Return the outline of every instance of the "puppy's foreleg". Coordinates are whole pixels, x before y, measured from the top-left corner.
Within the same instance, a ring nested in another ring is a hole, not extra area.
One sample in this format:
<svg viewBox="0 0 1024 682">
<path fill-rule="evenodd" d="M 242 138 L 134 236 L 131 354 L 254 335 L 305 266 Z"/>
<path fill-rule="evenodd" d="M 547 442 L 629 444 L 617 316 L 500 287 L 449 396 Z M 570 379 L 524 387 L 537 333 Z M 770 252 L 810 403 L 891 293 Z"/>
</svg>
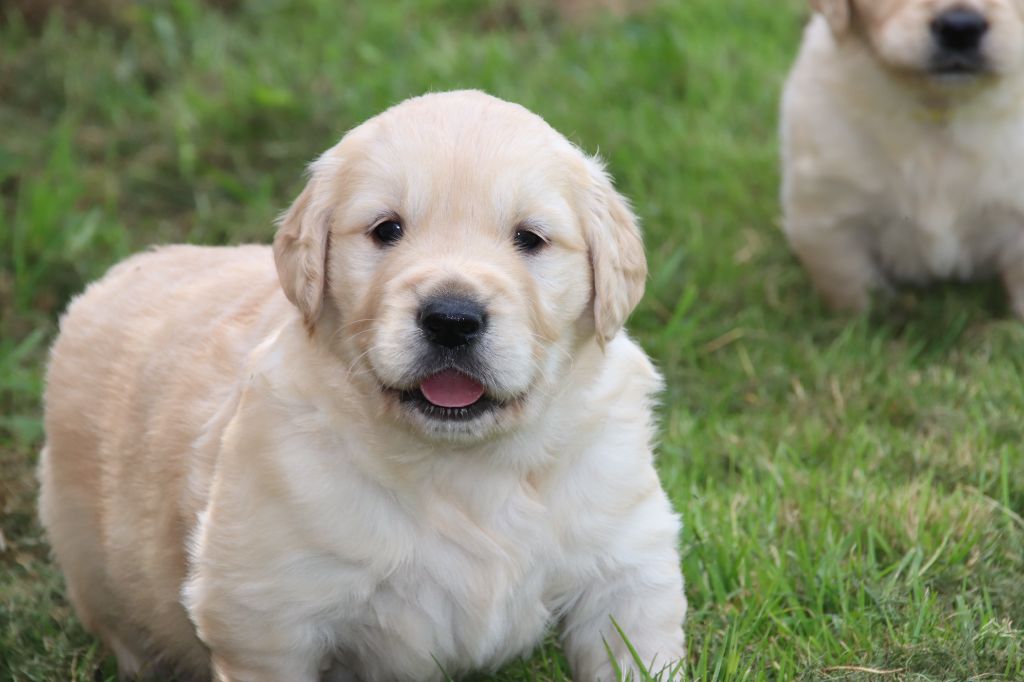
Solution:
<svg viewBox="0 0 1024 682">
<path fill-rule="evenodd" d="M 212 658 L 213 664 L 214 682 L 280 682 L 284 680 L 299 682 L 319 682 L 319 673 L 310 670 L 304 662 L 287 660 L 277 657 L 270 659 L 261 659 L 261 657 L 250 657 L 243 662 L 233 658 L 226 658 L 214 652 Z"/>
<path fill-rule="evenodd" d="M 1001 267 L 1003 280 L 1007 293 L 1011 310 L 1019 320 L 1024 321 L 1024 235 L 1023 234 L 1012 247 L 1006 251 L 1003 257 Z"/>
<path fill-rule="evenodd" d="M 790 244 L 807 271 L 815 288 L 833 311 L 858 314 L 868 308 L 872 289 L 884 288 L 885 281 L 862 234 L 853 228 L 812 226 L 802 227 L 804 220 L 787 230 Z"/>
<path fill-rule="evenodd" d="M 623 530 L 614 553 L 601 557 L 602 574 L 577 595 L 563 622 L 563 644 L 575 680 L 610 682 L 616 679 L 615 666 L 622 670 L 623 678 L 642 679 L 628 646 L 633 647 L 644 667 L 653 674 L 680 661 L 685 653 L 683 626 L 686 609 L 686 602 L 676 546 L 679 523 L 663 497 L 650 503 L 657 506 L 656 513 L 632 514 L 637 523 Z"/>
<path fill-rule="evenodd" d="M 184 591 L 184 603 L 201 639 L 210 651 L 214 682 L 318 682 L 327 645 L 321 625 L 299 599 L 287 572 L 261 566 L 256 560 L 247 565 L 241 560 L 231 563 L 216 561 L 218 570 L 212 570 L 209 563 L 199 557 Z"/>
</svg>

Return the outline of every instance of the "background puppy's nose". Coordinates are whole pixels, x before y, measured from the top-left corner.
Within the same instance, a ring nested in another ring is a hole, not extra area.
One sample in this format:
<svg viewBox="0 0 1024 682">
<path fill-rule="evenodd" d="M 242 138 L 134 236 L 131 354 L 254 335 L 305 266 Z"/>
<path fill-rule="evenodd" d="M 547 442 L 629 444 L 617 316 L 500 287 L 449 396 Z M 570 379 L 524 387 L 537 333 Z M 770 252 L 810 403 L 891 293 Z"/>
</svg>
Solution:
<svg viewBox="0 0 1024 682">
<path fill-rule="evenodd" d="M 430 342 L 449 348 L 454 348 L 468 344 L 481 334 L 486 324 L 486 312 L 480 304 L 471 299 L 459 297 L 441 297 L 428 300 L 421 307 L 419 317 L 419 325 Z"/>
<path fill-rule="evenodd" d="M 944 12 L 934 19 L 931 25 L 932 32 L 941 48 L 951 51 L 969 51 L 976 50 L 980 45 L 982 39 L 989 27 L 987 19 L 981 14 L 973 10 L 962 8 L 957 8 Z"/>
</svg>

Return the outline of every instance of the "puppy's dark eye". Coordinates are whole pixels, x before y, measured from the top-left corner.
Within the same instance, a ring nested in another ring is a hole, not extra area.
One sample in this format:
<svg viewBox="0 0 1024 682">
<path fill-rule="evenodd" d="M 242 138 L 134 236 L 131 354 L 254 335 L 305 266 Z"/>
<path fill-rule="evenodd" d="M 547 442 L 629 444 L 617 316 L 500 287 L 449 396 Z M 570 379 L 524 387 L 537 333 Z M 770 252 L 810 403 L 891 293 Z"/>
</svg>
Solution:
<svg viewBox="0 0 1024 682">
<path fill-rule="evenodd" d="M 524 229 L 520 229 L 515 232 L 514 243 L 518 249 L 525 253 L 531 253 L 536 251 L 546 244 L 544 239 L 536 233 L 532 231 Z"/>
<path fill-rule="evenodd" d="M 392 220 L 386 220 L 374 227 L 371 233 L 375 241 L 382 246 L 389 246 L 394 244 L 402 238 L 403 234 L 403 230 L 401 225 L 398 221 Z"/>
</svg>

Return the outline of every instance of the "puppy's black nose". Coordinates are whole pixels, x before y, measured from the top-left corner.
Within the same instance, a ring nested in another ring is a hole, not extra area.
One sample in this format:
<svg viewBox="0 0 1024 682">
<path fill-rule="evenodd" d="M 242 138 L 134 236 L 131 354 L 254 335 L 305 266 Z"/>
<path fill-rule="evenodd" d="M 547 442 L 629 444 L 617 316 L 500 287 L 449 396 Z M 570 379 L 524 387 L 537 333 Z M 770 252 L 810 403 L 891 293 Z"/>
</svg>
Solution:
<svg viewBox="0 0 1024 682">
<path fill-rule="evenodd" d="M 931 22 L 931 30 L 940 48 L 944 50 L 955 52 L 970 52 L 978 49 L 985 34 L 989 28 L 989 24 L 985 16 L 976 11 L 964 8 L 954 8 L 939 15 Z"/>
<path fill-rule="evenodd" d="M 456 348 L 470 343 L 482 333 L 486 324 L 486 312 L 480 304 L 471 299 L 459 297 L 441 297 L 428 300 L 422 305 L 419 315 L 419 324 L 428 340 L 436 344 L 449 348 Z"/>
</svg>

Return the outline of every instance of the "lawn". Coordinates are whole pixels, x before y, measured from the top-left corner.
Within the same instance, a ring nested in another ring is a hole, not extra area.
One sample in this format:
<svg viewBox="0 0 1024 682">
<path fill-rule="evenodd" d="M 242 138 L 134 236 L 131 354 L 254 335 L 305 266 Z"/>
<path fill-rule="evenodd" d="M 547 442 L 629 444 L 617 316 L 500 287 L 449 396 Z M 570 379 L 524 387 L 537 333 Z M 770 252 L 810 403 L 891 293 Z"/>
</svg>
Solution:
<svg viewBox="0 0 1024 682">
<path fill-rule="evenodd" d="M 67 299 L 121 256 L 152 244 L 176 241 L 217 244 L 270 240 L 273 219 L 301 189 L 303 165 L 357 123 L 393 103 L 422 91 L 474 86 L 530 107 L 589 151 L 600 151 L 645 224 L 651 269 L 646 297 L 630 326 L 667 375 L 658 461 L 662 479 L 686 525 L 680 542 L 691 609 L 685 626 L 691 651 L 681 680 L 1024 680 L 1024 326 L 1010 319 L 998 285 L 952 286 L 905 294 L 860 318 L 841 319 L 824 312 L 779 231 L 776 98 L 807 13 L 799 0 L 685 0 L 643 3 L 628 17 L 565 18 L 535 2 L 452 0 L 293 0 L 129 2 L 88 0 L 89 12 L 24 21 L 10 13 L 0 27 L 0 559 L 0 680 L 114 680 L 114 663 L 75 622 L 35 516 L 33 469 L 42 438 L 39 401 L 45 351 Z M 534 657 L 499 673 L 498 681 L 565 679 L 555 639 Z"/>
</svg>

